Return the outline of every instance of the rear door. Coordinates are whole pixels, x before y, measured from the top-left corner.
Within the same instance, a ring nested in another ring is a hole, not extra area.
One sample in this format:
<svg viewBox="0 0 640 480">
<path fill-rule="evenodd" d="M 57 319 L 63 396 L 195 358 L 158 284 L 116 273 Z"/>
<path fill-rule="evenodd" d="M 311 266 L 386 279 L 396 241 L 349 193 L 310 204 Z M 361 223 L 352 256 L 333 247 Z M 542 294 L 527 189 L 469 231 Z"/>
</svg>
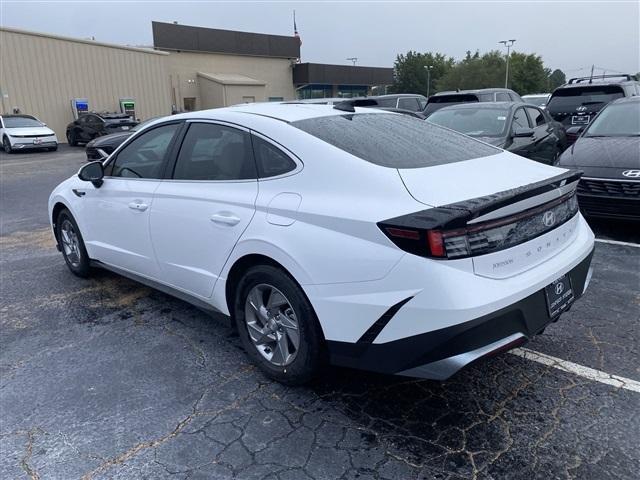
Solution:
<svg viewBox="0 0 640 480">
<path fill-rule="evenodd" d="M 201 298 L 210 298 L 217 279 L 227 259 L 239 238 L 253 217 L 258 189 L 256 169 L 249 132 L 239 127 L 219 122 L 191 121 L 181 143 L 179 152 L 166 180 L 162 182 L 155 193 L 150 222 L 151 236 L 164 283 Z"/>
</svg>

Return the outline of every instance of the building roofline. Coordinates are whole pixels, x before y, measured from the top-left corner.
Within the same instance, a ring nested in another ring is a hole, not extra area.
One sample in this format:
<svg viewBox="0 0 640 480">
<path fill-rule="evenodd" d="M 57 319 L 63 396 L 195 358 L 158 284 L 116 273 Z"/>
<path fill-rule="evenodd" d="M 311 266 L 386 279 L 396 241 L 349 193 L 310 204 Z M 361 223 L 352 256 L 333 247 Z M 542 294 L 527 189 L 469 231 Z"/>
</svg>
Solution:
<svg viewBox="0 0 640 480">
<path fill-rule="evenodd" d="M 131 51 L 142 53 L 152 54 L 164 56 L 171 55 L 167 52 L 150 49 L 129 46 L 109 43 L 85 39 L 76 38 L 53 34 L 20 29 L 12 27 L 0 26 L 0 32 L 4 32 L 35 36 L 77 43 L 81 43 L 89 45 L 98 46 Z"/>
</svg>

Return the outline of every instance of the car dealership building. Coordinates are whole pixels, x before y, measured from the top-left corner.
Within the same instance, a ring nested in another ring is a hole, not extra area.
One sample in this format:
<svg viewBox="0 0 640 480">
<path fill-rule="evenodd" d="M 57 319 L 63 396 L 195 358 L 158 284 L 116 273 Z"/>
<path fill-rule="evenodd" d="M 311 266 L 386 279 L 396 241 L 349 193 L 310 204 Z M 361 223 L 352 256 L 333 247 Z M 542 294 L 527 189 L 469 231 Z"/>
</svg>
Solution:
<svg viewBox="0 0 640 480">
<path fill-rule="evenodd" d="M 393 82 L 393 69 L 386 68 L 300 63 L 300 43 L 297 37 L 204 28 L 168 23 L 152 22 L 153 47 L 141 48 L 0 27 L 0 87 L 1 113 L 20 113 L 34 115 L 51 127 L 61 141 L 65 138 L 66 125 L 84 111 L 124 111 L 140 119 L 169 114 L 173 111 L 186 111 L 213 108 L 248 102 L 293 100 L 297 98 L 346 97 L 370 94 L 373 89 L 382 90 Z"/>
</svg>

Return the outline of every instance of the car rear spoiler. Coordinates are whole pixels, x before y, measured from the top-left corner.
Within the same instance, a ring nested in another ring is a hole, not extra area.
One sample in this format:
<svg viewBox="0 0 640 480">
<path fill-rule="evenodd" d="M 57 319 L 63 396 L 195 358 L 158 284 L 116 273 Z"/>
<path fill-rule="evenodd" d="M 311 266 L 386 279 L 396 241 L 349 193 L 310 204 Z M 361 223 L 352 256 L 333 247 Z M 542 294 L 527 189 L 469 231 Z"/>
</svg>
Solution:
<svg viewBox="0 0 640 480">
<path fill-rule="evenodd" d="M 511 204 L 534 197 L 578 181 L 584 172 L 577 170 L 570 170 L 559 175 L 537 182 L 485 196 L 471 199 L 425 210 L 417 214 L 411 216 L 411 225 L 403 225 L 407 220 L 408 216 L 403 216 L 385 221 L 397 226 L 432 230 L 437 229 L 452 229 L 465 227 L 470 221 Z"/>
</svg>

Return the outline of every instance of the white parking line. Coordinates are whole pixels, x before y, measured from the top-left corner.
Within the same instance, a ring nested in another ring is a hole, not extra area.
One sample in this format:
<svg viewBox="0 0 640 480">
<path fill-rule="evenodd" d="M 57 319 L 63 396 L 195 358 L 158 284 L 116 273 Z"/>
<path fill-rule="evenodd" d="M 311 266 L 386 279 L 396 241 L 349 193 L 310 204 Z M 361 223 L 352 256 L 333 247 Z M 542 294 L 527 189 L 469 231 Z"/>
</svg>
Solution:
<svg viewBox="0 0 640 480">
<path fill-rule="evenodd" d="M 575 374 L 587 379 L 620 388 L 640 393 L 640 382 L 638 381 L 607 373 L 554 357 L 524 348 L 517 348 L 508 352 L 514 355 L 549 366 L 553 367 L 566 372 Z"/>
<path fill-rule="evenodd" d="M 602 239 L 596 238 L 595 241 L 597 242 L 610 244 L 617 245 L 629 246 L 637 248 L 640 248 L 640 244 L 636 243 L 619 241 L 613 240 Z"/>
</svg>

